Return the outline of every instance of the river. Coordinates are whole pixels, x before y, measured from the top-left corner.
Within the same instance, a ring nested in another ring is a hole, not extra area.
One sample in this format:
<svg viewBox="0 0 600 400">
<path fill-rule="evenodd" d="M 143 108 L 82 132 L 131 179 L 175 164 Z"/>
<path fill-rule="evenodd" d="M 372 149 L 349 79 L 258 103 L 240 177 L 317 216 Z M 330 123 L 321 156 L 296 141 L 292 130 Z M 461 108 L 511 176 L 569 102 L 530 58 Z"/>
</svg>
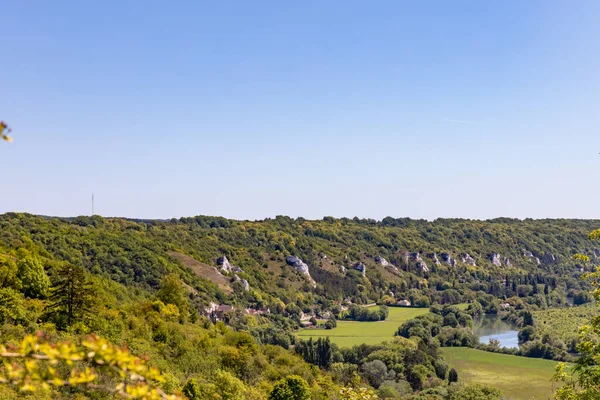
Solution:
<svg viewBox="0 0 600 400">
<path fill-rule="evenodd" d="M 519 348 L 518 339 L 518 330 L 515 330 L 513 326 L 501 320 L 498 316 L 492 315 L 487 315 L 474 321 L 474 334 L 479 337 L 480 342 L 483 344 L 488 344 L 490 339 L 497 339 L 500 343 L 500 347 L 515 348 Z"/>
</svg>

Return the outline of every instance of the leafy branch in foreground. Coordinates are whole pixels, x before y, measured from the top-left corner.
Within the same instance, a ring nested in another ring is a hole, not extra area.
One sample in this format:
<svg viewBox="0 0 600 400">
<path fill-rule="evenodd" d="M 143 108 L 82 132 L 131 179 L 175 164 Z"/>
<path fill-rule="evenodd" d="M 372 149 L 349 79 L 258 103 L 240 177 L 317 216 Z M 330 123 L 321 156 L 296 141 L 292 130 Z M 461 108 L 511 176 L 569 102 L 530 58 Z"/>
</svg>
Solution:
<svg viewBox="0 0 600 400">
<path fill-rule="evenodd" d="M 8 142 L 12 142 L 13 138 L 7 134 L 11 132 L 11 130 L 5 122 L 1 121 L 0 122 L 0 139 L 1 139 Z"/>
<path fill-rule="evenodd" d="M 127 350 L 113 345 L 104 339 L 94 335 L 90 336 L 79 345 L 66 341 L 53 344 L 43 340 L 42 335 L 27 335 L 19 345 L 8 348 L 0 344 L 0 383 L 18 388 L 21 392 L 30 392 L 38 390 L 47 390 L 53 387 L 71 387 L 85 391 L 99 391 L 109 393 L 115 396 L 129 399 L 160 400 L 164 399 L 178 400 L 183 398 L 175 395 L 168 395 L 152 384 L 165 381 L 158 370 L 150 367 L 142 360 L 135 357 Z M 107 378 L 115 384 L 106 384 Z"/>
<path fill-rule="evenodd" d="M 555 391 L 554 398 L 558 400 L 573 400 L 578 399 L 585 400 L 600 399 L 600 387 L 598 384 L 600 381 L 600 315 L 592 318 L 590 325 L 586 325 L 580 328 L 580 342 L 577 346 L 577 350 L 580 356 L 570 370 L 563 362 L 558 364 L 552 380 L 556 382 L 561 382 L 564 384 Z M 591 292 L 597 303 L 600 301 L 600 271 L 597 270 L 590 273 L 584 274 L 583 278 L 588 280 L 595 289 Z M 600 240 L 600 229 L 596 229 L 588 235 L 591 240 Z M 589 256 L 579 255 L 572 256 L 574 260 L 589 262 Z"/>
</svg>

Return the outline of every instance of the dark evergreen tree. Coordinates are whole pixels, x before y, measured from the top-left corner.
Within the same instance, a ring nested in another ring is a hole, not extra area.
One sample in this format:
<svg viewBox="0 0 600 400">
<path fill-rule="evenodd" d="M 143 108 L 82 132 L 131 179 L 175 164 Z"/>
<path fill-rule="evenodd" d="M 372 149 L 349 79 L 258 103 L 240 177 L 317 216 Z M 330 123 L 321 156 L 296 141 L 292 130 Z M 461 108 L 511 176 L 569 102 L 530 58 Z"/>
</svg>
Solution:
<svg viewBox="0 0 600 400">
<path fill-rule="evenodd" d="M 82 267 L 75 266 L 68 264 L 63 264 L 58 270 L 56 276 L 56 280 L 52 286 L 50 298 L 51 303 L 47 308 L 48 313 L 63 317 L 67 320 L 63 322 L 68 326 L 77 321 L 81 320 L 92 312 L 93 298 L 93 288 L 86 278 L 85 272 Z M 58 321 L 60 326 L 62 321 Z"/>
<path fill-rule="evenodd" d="M 450 370 L 448 376 L 448 381 L 449 383 L 458 382 L 458 375 L 457 371 L 453 368 L 451 369 Z"/>
</svg>

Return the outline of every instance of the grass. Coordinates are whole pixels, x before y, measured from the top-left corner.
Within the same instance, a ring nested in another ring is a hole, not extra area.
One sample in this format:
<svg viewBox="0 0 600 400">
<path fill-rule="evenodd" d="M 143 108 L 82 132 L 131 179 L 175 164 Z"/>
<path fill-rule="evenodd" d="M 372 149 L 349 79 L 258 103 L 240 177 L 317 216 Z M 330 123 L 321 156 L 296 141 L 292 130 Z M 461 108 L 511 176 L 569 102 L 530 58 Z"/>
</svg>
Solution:
<svg viewBox="0 0 600 400">
<path fill-rule="evenodd" d="M 527 400 L 532 399 L 551 399 L 553 382 L 550 381 L 557 363 L 556 361 L 522 357 L 488 352 L 467 348 L 443 348 L 444 357 L 448 364 L 456 369 L 459 376 L 459 380 L 468 383 L 481 383 L 499 388 L 507 399 Z"/>
<path fill-rule="evenodd" d="M 376 344 L 386 340 L 390 340 L 398 328 L 403 322 L 428 313 L 429 308 L 411 308 L 389 307 L 389 317 L 384 321 L 373 322 L 341 321 L 337 321 L 337 327 L 331 330 L 317 329 L 308 329 L 300 331 L 297 335 L 305 340 L 311 337 L 329 337 L 333 343 L 337 344 L 341 347 L 350 347 L 354 345 L 364 344 Z"/>
<path fill-rule="evenodd" d="M 218 286 L 222 290 L 227 293 L 233 293 L 233 289 L 230 285 L 230 280 L 219 272 L 215 267 L 202 263 L 189 256 L 172 250 L 169 255 L 183 263 L 187 267 L 191 269 L 196 275 L 209 280 Z"/>
<path fill-rule="evenodd" d="M 337 321 L 337 327 L 331 330 L 317 329 L 306 329 L 301 331 L 296 335 L 306 340 L 311 337 L 329 337 L 331 341 L 341 347 L 351 347 L 355 345 L 366 344 L 377 344 L 392 339 L 399 326 L 406 321 L 429 312 L 429 308 L 419 308 L 389 307 L 389 313 L 388 317 L 385 321 L 371 322 L 347 321 Z M 467 303 L 455 305 L 462 310 L 467 309 L 468 305 Z"/>
</svg>

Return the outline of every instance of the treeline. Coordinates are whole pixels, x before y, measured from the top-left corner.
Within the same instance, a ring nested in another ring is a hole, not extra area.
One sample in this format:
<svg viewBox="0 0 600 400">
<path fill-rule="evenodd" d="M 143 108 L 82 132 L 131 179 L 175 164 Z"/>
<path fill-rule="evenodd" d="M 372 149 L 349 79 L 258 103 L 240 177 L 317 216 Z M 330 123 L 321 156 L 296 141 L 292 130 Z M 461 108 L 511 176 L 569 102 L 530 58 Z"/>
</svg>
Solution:
<svg viewBox="0 0 600 400">
<path fill-rule="evenodd" d="M 389 310 L 387 306 L 383 305 L 376 307 L 363 307 L 355 305 L 351 305 L 348 310 L 347 314 L 345 315 L 345 319 L 353 320 L 358 321 L 383 321 L 387 318 L 389 314 Z"/>
<path fill-rule="evenodd" d="M 500 392 L 496 389 L 479 385 L 465 385 L 460 383 L 460 378 L 456 370 L 450 368 L 443 360 L 439 351 L 439 343 L 435 341 L 425 341 L 414 336 L 409 339 L 397 337 L 390 341 L 375 345 L 358 345 L 351 348 L 339 348 L 328 339 L 320 338 L 316 340 L 300 341 L 296 344 L 296 352 L 302 356 L 304 360 L 318 366 L 332 374 L 335 380 L 352 387 L 353 382 L 363 381 L 377 389 L 377 395 L 383 399 L 420 399 L 433 398 L 441 400 L 456 400 L 468 398 L 479 399 L 500 399 Z"/>
</svg>

